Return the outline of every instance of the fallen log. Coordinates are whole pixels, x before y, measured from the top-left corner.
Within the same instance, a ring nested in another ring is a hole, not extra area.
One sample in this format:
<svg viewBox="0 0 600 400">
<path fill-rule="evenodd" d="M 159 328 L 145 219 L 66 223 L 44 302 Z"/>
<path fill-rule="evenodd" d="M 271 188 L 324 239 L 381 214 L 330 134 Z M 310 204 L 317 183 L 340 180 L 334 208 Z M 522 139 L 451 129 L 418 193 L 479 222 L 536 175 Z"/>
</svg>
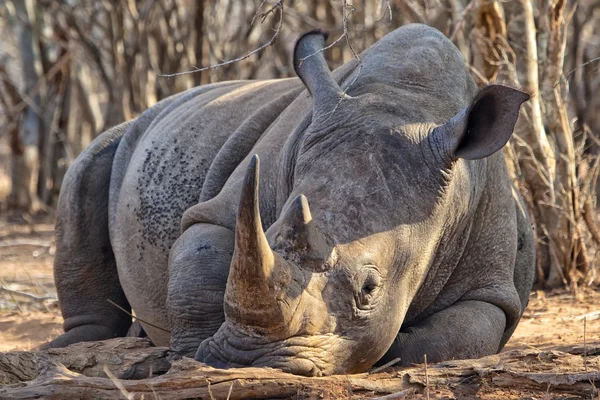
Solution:
<svg viewBox="0 0 600 400">
<path fill-rule="evenodd" d="M 367 398 L 379 396 L 386 399 L 420 396 L 427 391 L 443 391 L 457 397 L 468 393 L 475 394 L 484 386 L 526 391 L 541 394 L 549 392 L 583 396 L 597 395 L 600 384 L 600 355 L 594 351 L 582 353 L 581 346 L 569 348 L 563 347 L 561 351 L 515 350 L 475 360 L 460 360 L 435 364 L 404 367 L 392 367 L 380 372 L 328 377 L 301 377 L 268 368 L 215 369 L 188 358 L 177 360 L 167 348 L 151 347 L 147 339 L 119 338 L 101 342 L 81 343 L 66 348 L 35 352 L 18 352 L 0 353 L 0 395 L 0 399 L 65 398 L 96 399 L 151 399 L 155 398 L 166 399 L 194 398 L 209 399 L 308 398 Z M 597 349 L 600 343 L 590 343 L 589 349 Z"/>
<path fill-rule="evenodd" d="M 105 341 L 79 343 L 66 348 L 50 349 L 46 351 L 30 352 L 21 351 L 17 352 L 0 353 L 0 385 L 4 385 L 36 379 L 44 369 L 53 370 L 57 366 L 88 377 L 108 377 L 102 369 L 106 366 L 118 379 L 142 379 L 166 373 L 172 365 L 169 361 L 170 353 L 167 348 L 152 347 L 147 339 L 131 338 L 118 338 Z"/>
</svg>

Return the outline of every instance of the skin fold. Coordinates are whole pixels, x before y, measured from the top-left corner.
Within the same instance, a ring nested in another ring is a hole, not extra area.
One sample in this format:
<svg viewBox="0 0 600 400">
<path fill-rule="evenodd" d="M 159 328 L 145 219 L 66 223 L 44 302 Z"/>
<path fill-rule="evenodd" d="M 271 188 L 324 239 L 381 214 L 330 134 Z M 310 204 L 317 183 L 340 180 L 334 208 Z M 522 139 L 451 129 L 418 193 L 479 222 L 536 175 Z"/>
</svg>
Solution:
<svg viewBox="0 0 600 400">
<path fill-rule="evenodd" d="M 520 197 L 509 180 L 501 150 L 511 136 L 522 103 L 530 97 L 525 92 L 495 84 L 478 90 L 458 50 L 440 31 L 414 23 L 395 30 L 361 54 L 361 68 L 355 59 L 331 73 L 320 51 L 325 45 L 325 33 L 307 32 L 295 45 L 294 66 L 300 79 L 225 82 L 194 88 L 159 102 L 135 120 L 109 130 L 97 138 L 70 167 L 58 202 L 55 278 L 66 331 L 46 347 L 60 347 L 79 342 L 127 335 L 132 319 L 107 301 L 134 311 L 152 342 L 216 367 L 267 366 L 310 376 L 359 372 L 399 357 L 401 364 L 443 360 L 479 357 L 500 351 L 513 332 L 525 308 L 533 282 L 535 254 L 530 222 Z"/>
</svg>

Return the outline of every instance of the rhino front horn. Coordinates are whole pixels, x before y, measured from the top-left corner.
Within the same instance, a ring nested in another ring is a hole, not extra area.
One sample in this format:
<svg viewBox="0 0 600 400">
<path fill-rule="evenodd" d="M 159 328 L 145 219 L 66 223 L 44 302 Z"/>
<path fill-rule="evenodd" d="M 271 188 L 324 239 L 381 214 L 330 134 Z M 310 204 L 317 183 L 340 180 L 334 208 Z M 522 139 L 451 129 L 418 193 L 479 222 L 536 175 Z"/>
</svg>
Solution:
<svg viewBox="0 0 600 400">
<path fill-rule="evenodd" d="M 225 297 L 224 308 L 227 317 L 240 324 L 267 329 L 272 328 L 285 322 L 286 314 L 277 298 L 281 296 L 280 289 L 290 275 L 290 266 L 279 256 L 271 250 L 262 227 L 259 206 L 259 158 L 255 154 L 250 161 L 243 185 L 236 224 L 235 241 L 235 248 L 230 268 Z"/>
</svg>

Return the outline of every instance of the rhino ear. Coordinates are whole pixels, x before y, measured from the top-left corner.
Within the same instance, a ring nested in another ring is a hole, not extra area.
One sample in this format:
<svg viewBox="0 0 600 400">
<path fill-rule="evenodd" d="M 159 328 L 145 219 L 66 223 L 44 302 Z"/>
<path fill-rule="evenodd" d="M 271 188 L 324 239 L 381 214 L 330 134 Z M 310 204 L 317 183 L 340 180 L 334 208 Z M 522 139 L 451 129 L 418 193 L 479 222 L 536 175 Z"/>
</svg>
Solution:
<svg viewBox="0 0 600 400">
<path fill-rule="evenodd" d="M 323 55 L 323 51 L 328 34 L 320 30 L 313 30 L 300 37 L 296 43 L 294 51 L 294 68 L 298 76 L 302 81 L 310 93 L 313 98 L 313 113 L 317 115 L 333 109 L 344 95 L 344 93 L 334 79 Z"/>
<path fill-rule="evenodd" d="M 434 134 L 435 141 L 441 144 L 449 158 L 453 160 L 460 158 L 469 159 L 479 159 L 487 157 L 499 150 L 506 144 L 513 132 L 518 117 L 521 104 L 531 97 L 526 93 L 503 85 L 491 85 L 483 88 L 477 93 L 470 106 L 460 112 L 447 123 L 435 129 Z"/>
</svg>

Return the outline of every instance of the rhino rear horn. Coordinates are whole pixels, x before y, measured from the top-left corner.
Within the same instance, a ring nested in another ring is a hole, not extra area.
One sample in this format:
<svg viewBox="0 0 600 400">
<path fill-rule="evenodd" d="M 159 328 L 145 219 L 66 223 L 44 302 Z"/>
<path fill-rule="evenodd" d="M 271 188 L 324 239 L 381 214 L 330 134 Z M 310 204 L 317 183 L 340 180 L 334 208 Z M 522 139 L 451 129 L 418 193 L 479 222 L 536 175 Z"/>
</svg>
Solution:
<svg viewBox="0 0 600 400">
<path fill-rule="evenodd" d="M 277 239 L 273 249 L 278 251 L 288 260 L 302 268 L 313 271 L 317 271 L 326 268 L 324 262 L 331 252 L 331 247 L 324 235 L 316 228 L 312 218 L 307 198 L 301 194 L 292 201 L 289 206 L 280 219 L 278 229 L 281 234 Z"/>
<path fill-rule="evenodd" d="M 345 95 L 333 77 L 325 59 L 323 55 L 323 51 L 328 34 L 320 30 L 315 30 L 307 33 L 300 37 L 296 43 L 294 51 L 294 68 L 298 76 L 302 81 L 310 93 L 313 98 L 313 114 L 319 116 L 335 108 L 337 104 Z"/>
</svg>

